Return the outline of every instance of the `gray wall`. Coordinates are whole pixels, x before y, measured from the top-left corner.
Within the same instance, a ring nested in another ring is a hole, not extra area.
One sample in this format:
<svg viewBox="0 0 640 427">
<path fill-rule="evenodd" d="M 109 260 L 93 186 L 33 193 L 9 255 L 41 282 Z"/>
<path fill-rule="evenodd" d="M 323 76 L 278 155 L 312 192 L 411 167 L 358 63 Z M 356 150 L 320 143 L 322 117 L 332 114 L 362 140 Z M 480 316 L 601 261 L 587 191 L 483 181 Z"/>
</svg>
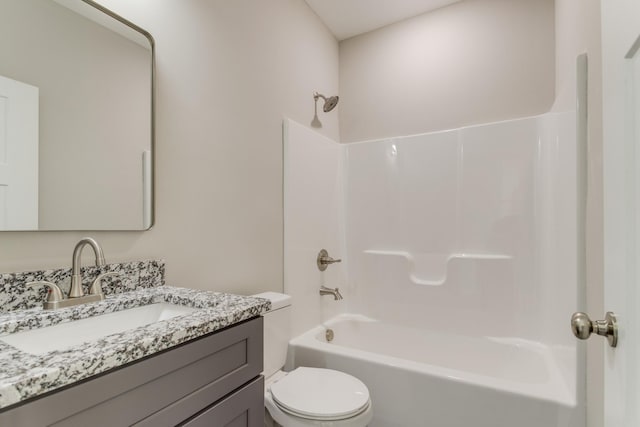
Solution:
<svg viewBox="0 0 640 427">
<path fill-rule="evenodd" d="M 350 142 L 421 133 L 538 114 L 549 111 L 554 99 L 554 0 L 466 0 L 381 29 L 340 42 L 341 142 Z"/>
<path fill-rule="evenodd" d="M 195 288 L 246 293 L 282 289 L 282 117 L 287 116 L 302 123 L 310 123 L 313 117 L 313 90 L 335 94 L 338 89 L 338 43 L 302 0 L 181 0 L 103 0 L 103 4 L 151 32 L 157 43 L 157 177 L 156 226 L 149 232 L 40 232 L 0 234 L 0 271 L 7 272 L 69 265 L 74 243 L 85 234 L 96 237 L 102 244 L 108 261 L 121 261 L 155 257 L 166 258 L 168 283 Z M 338 120 L 336 111 L 319 116 L 324 126 L 320 131 L 334 139 L 338 140 Z"/>
</svg>

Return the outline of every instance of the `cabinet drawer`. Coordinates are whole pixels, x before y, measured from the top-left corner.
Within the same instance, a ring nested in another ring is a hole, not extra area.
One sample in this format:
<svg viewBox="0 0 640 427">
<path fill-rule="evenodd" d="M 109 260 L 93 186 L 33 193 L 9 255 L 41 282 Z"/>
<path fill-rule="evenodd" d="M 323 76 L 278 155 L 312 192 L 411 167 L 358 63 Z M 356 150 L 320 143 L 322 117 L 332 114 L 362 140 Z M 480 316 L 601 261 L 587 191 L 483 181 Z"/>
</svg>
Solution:
<svg viewBox="0 0 640 427">
<path fill-rule="evenodd" d="M 98 377 L 0 413 L 0 425 L 33 427 L 40 426 L 73 427 L 126 426 L 131 425 L 199 390 L 207 390 L 181 406 L 182 416 L 181 421 L 196 413 L 257 376 L 262 372 L 262 318 L 256 318 L 173 348 L 148 358 L 109 372 Z"/>
<path fill-rule="evenodd" d="M 180 425 L 182 427 L 262 427 L 264 424 L 264 382 L 263 377 L 259 377 L 248 385 L 226 397 L 220 402 L 205 410 L 196 416 Z"/>
</svg>

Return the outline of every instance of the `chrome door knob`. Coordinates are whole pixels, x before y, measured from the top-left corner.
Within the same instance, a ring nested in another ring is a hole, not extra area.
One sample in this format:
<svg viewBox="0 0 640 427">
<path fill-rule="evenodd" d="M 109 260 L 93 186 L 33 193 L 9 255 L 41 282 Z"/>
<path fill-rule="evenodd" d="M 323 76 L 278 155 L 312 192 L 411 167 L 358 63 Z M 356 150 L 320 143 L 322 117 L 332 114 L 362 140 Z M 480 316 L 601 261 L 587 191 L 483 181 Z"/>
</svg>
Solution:
<svg viewBox="0 0 640 427">
<path fill-rule="evenodd" d="M 573 333 L 578 339 L 585 340 L 589 338 L 592 333 L 606 337 L 611 347 L 617 347 L 618 332 L 617 321 L 615 314 L 611 312 L 607 312 L 605 316 L 605 320 L 592 321 L 586 313 L 580 312 L 575 312 L 571 318 L 571 326 Z"/>
</svg>

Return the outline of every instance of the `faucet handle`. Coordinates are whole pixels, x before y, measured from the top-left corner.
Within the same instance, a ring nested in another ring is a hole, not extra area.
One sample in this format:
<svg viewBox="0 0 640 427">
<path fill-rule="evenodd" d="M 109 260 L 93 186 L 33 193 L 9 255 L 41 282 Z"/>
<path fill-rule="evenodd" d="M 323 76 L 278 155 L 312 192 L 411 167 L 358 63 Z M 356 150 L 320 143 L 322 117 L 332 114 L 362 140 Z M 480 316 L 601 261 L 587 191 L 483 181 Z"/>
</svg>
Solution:
<svg viewBox="0 0 640 427">
<path fill-rule="evenodd" d="M 328 253 L 325 249 L 321 249 L 321 251 L 319 252 L 316 260 L 318 269 L 321 271 L 325 271 L 328 265 L 335 263 L 339 263 L 343 261 L 340 259 L 334 259 L 330 257 Z"/>
<path fill-rule="evenodd" d="M 89 294 L 92 295 L 103 295 L 101 284 L 102 279 L 109 276 L 118 276 L 121 274 L 117 272 L 107 272 L 99 275 L 94 280 L 91 285 L 89 290 Z"/>
<path fill-rule="evenodd" d="M 54 283 L 46 281 L 34 281 L 30 282 L 26 282 L 25 286 L 38 286 L 42 285 L 48 287 L 48 291 L 47 302 L 58 302 L 64 299 L 62 291 L 59 286 Z"/>
</svg>

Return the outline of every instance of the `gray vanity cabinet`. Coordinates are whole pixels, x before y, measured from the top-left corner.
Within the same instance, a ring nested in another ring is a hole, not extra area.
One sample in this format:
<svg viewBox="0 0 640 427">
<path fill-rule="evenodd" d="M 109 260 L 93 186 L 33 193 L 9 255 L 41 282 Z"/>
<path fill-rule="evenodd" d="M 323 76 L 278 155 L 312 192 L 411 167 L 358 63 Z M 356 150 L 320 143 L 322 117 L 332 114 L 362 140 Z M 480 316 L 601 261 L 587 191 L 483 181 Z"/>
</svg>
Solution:
<svg viewBox="0 0 640 427">
<path fill-rule="evenodd" d="M 0 412 L 0 427 L 27 427 L 48 426 L 63 427 L 135 426 L 146 427 L 179 426 L 198 427 L 258 427 L 263 425 L 264 408 L 263 404 L 264 388 L 261 374 L 263 361 L 263 319 L 259 317 L 235 325 L 108 372 Z"/>
</svg>

